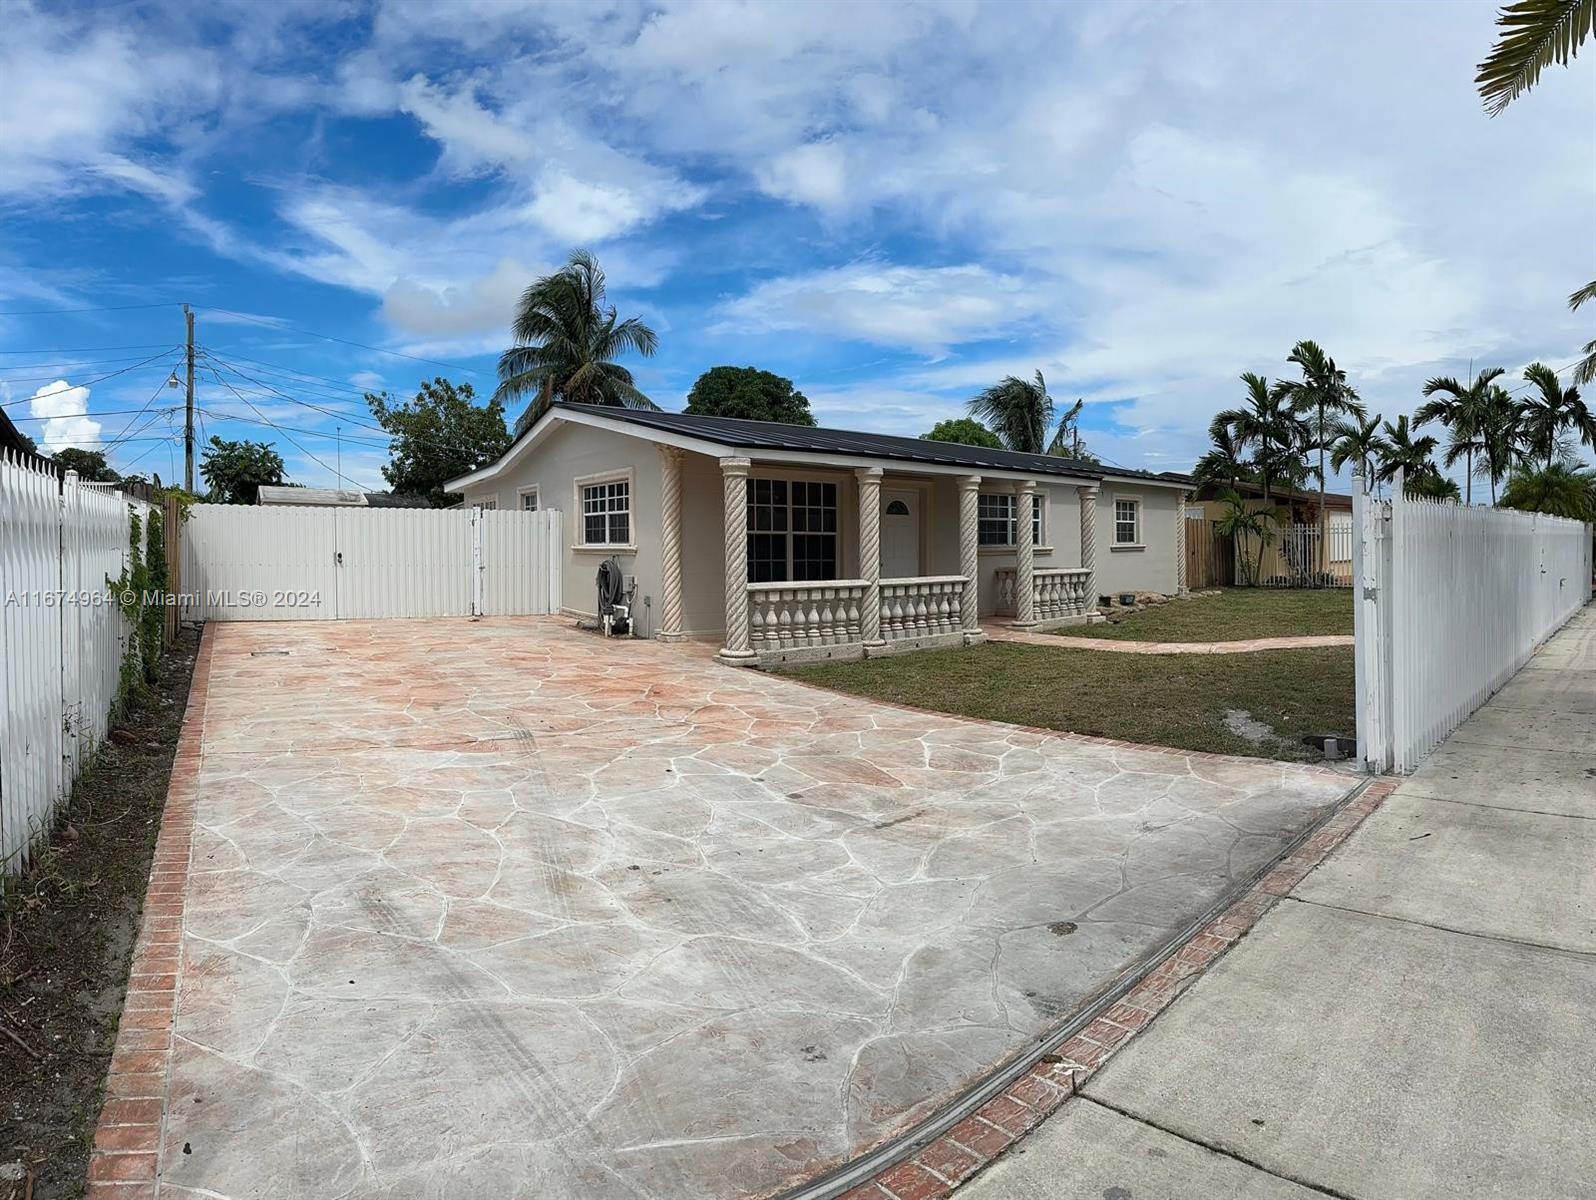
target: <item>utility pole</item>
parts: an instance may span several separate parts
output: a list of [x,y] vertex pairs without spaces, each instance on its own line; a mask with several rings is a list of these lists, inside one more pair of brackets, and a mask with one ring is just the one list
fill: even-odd
[[183,306],[186,323],[186,405],[185,428],[185,490],[192,494],[194,489],[194,314],[186,302]]

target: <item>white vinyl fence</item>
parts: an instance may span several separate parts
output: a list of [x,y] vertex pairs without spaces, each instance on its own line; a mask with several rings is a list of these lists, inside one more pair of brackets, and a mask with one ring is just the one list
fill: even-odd
[[1590,525],[1549,516],[1404,497],[1400,475],[1389,501],[1374,501],[1355,479],[1354,564],[1358,742],[1360,757],[1371,770],[1410,771],[1524,665],[1539,645],[1591,598],[1592,538]]
[[0,454],[0,705],[0,875],[21,872],[38,840],[46,834],[84,763],[106,733],[130,626],[105,584],[120,577],[128,562],[130,508],[148,520],[153,507],[99,485],[81,484],[70,474],[64,483],[30,462]]
[[388,509],[200,504],[192,507],[184,533],[181,615],[188,620],[289,620],[543,614],[559,610],[561,581],[560,512],[554,511]]

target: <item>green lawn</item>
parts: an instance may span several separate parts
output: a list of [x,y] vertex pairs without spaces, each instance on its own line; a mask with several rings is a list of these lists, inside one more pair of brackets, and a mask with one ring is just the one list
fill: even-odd
[[[791,668],[785,673],[805,682],[873,699],[951,713],[1193,750],[1308,761],[1323,757],[1301,741],[1302,735],[1354,735],[1354,673],[1352,648],[1342,647],[1226,655],[1138,655],[1013,643],[987,643],[977,647]],[[1227,713],[1241,712],[1269,728],[1257,742],[1226,726]]]
[[1304,590],[1255,588],[1235,588],[1182,601],[1172,601],[1101,624],[1068,627],[1057,631],[1060,635],[1160,642],[1195,642],[1232,641],[1266,637],[1353,634],[1352,590],[1348,589]]

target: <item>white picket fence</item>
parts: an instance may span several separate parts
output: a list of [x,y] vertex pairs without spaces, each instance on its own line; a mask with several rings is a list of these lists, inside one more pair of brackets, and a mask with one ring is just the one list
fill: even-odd
[[1388,501],[1374,501],[1356,479],[1354,485],[1354,562],[1358,755],[1370,770],[1409,772],[1526,663],[1536,648],[1591,598],[1592,532],[1586,523],[1540,515],[1404,497],[1400,476]]
[[186,620],[304,620],[546,614],[559,610],[561,599],[560,515],[557,511],[386,509],[202,504],[193,506],[184,533],[181,613]]
[[80,483],[70,474],[64,483],[30,462],[0,454],[0,742],[0,875],[21,872],[39,839],[47,833],[84,763],[105,735],[130,627],[105,582],[120,577],[128,562],[130,508],[147,519],[152,506],[101,486]]

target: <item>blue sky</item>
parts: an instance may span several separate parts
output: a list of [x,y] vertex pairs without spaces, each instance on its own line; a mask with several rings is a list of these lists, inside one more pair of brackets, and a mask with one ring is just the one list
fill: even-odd
[[1213,411],[1240,399],[1239,371],[1281,373],[1294,340],[1315,337],[1346,367],[1374,411],[1412,411],[1423,379],[1486,365],[1569,364],[1593,331],[1563,300],[1596,272],[1596,62],[1557,70],[1495,121],[1482,114],[1470,78],[1493,37],[1492,4],[1003,4],[481,3],[40,6],[3,0],[7,34],[0,52],[0,403],[41,442],[107,446],[119,468],[181,476],[179,392],[159,385],[178,360],[183,300],[197,310],[203,433],[275,441],[295,482],[331,483],[340,425],[343,472],[354,484],[378,488],[385,453],[359,399],[368,386],[406,394],[435,373],[490,391],[516,293],[580,244],[600,255],[620,310],[645,316],[661,335],[661,353],[632,364],[646,393],[676,409],[699,372],[720,363],[756,365],[794,378],[827,424],[919,434],[1002,374],[1043,370],[1057,399],[1086,396],[1088,442],[1112,462],[1156,469],[1189,467]]

